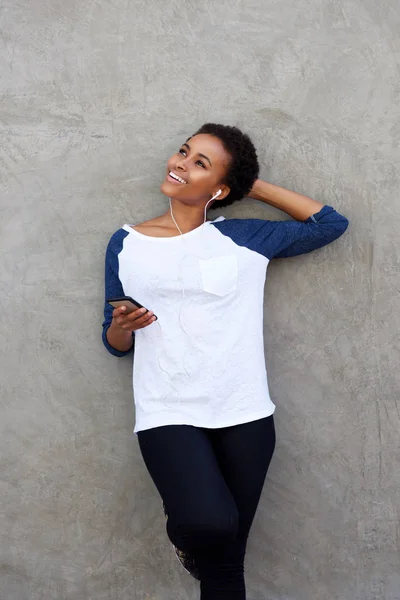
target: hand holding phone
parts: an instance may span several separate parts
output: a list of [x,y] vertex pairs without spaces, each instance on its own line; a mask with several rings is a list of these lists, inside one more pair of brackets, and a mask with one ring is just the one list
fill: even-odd
[[132,298],[128,296],[122,296],[124,297],[110,298],[106,301],[115,308],[111,316],[113,316],[113,321],[117,326],[126,331],[134,331],[146,327],[156,321],[157,319],[153,312],[148,310]]

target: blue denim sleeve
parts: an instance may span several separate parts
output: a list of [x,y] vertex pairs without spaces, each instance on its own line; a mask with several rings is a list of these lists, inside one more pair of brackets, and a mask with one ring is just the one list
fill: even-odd
[[268,259],[290,257],[311,252],[332,242],[341,236],[348,227],[348,219],[326,204],[319,212],[314,214],[305,221],[288,220],[284,221],[274,221],[255,219],[234,219],[217,222],[213,224],[225,235],[229,236],[237,244],[246,247],[263,255]]
[[132,352],[134,345],[134,333],[132,333],[133,341],[132,347],[127,351],[123,352],[116,349],[110,345],[107,339],[107,331],[111,324],[112,320],[113,307],[107,303],[107,299],[112,297],[125,296],[123,287],[118,275],[119,265],[118,256],[122,249],[123,239],[129,234],[120,228],[111,238],[107,247],[105,259],[105,293],[104,316],[102,336],[102,340],[107,350],[115,356],[122,357]]

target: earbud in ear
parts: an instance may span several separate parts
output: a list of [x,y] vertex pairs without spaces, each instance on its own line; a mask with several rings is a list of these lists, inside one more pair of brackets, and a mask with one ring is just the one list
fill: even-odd
[[212,201],[213,200],[219,196],[222,192],[221,188],[220,190],[218,190],[216,194],[212,197]]

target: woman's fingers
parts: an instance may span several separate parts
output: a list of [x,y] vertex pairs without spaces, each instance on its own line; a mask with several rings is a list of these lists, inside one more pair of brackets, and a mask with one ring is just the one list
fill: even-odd
[[136,320],[143,317],[146,313],[147,315],[146,309],[139,309],[127,314],[125,313],[126,309],[124,306],[118,308],[113,311],[113,317],[119,325],[125,324],[127,323],[131,323]]
[[129,313],[126,313],[126,306],[122,306],[115,309],[114,308],[113,314],[113,318],[118,318],[122,316],[129,317],[134,319],[139,317],[146,313],[146,309],[144,308],[138,309]]
[[146,311],[146,309],[139,309],[128,314],[125,314],[124,306],[114,310],[113,317],[118,326],[125,330],[129,331],[129,330],[133,331],[147,326],[154,322],[156,319],[152,311]]
[[[138,324],[137,329],[143,328],[146,327],[156,321],[156,317],[154,315],[150,315],[150,316],[146,318],[146,320],[139,325],[140,324]],[[140,321],[135,321],[135,326],[136,328],[136,323],[140,323],[138,322]]]

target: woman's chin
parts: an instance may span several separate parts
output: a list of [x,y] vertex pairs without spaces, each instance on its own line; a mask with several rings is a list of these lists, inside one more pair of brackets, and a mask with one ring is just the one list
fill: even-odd
[[176,191],[176,187],[172,184],[171,185],[168,181],[164,180],[161,185],[160,188],[161,193],[162,193],[168,197],[172,197],[175,195]]
[[171,196],[171,194],[173,191],[167,181],[164,180],[160,186],[160,192],[166,196]]
[[170,198],[173,198],[177,196],[179,197],[179,193],[176,192],[179,190],[180,185],[175,185],[171,183],[166,180],[164,180],[161,185],[160,188],[161,193],[165,195]]

